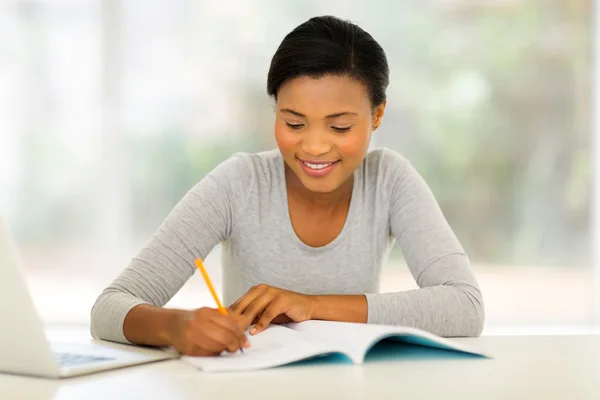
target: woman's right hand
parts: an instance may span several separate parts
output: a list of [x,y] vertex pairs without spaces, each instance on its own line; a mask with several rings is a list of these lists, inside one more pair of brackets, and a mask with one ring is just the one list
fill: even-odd
[[243,348],[248,348],[250,344],[245,334],[242,322],[232,315],[223,315],[216,309],[204,307],[199,309],[181,313],[172,327],[170,334],[170,341],[173,347],[180,353],[184,355],[195,356],[214,356],[219,355],[222,351],[235,352]]

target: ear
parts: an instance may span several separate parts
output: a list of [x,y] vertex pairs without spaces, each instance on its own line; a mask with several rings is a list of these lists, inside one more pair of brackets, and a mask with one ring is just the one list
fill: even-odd
[[384,100],[384,102],[375,108],[373,114],[373,125],[372,129],[375,130],[378,128],[381,123],[381,119],[382,119],[384,114],[387,101],[388,100]]

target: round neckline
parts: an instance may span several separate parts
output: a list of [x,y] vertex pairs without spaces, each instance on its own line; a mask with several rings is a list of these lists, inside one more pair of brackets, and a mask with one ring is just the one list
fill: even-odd
[[310,252],[323,252],[336,247],[343,241],[352,222],[355,213],[354,211],[357,200],[357,192],[359,187],[357,169],[353,174],[354,179],[350,202],[348,212],[342,228],[336,237],[330,242],[323,246],[315,247],[308,245],[299,238],[293,227],[290,214],[287,187],[287,180],[285,172],[286,162],[279,151],[279,171],[283,184],[280,190],[280,198],[284,205],[282,208],[285,227],[291,240],[299,247],[304,250]]

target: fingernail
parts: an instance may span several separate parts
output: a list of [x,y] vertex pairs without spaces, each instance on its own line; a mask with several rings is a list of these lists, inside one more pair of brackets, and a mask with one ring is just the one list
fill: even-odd
[[251,346],[251,344],[249,340],[247,340],[243,343],[242,347],[246,348],[250,348]]
[[251,333],[249,334],[255,334],[257,332],[257,328],[253,327],[254,328],[251,328],[249,332]]

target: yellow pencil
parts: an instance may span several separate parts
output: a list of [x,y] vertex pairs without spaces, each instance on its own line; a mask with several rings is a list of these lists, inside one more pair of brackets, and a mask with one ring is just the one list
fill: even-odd
[[218,311],[225,315],[228,315],[227,309],[222,305],[214,288],[206,270],[201,259],[195,259],[195,263],[197,267],[200,271],[218,307]]
[[[222,304],[218,296],[210,279],[201,259],[197,258],[195,261],[196,266],[200,271],[217,305],[218,311],[224,315],[228,315],[228,311]],[[240,348],[240,349],[243,354],[243,349]]]

